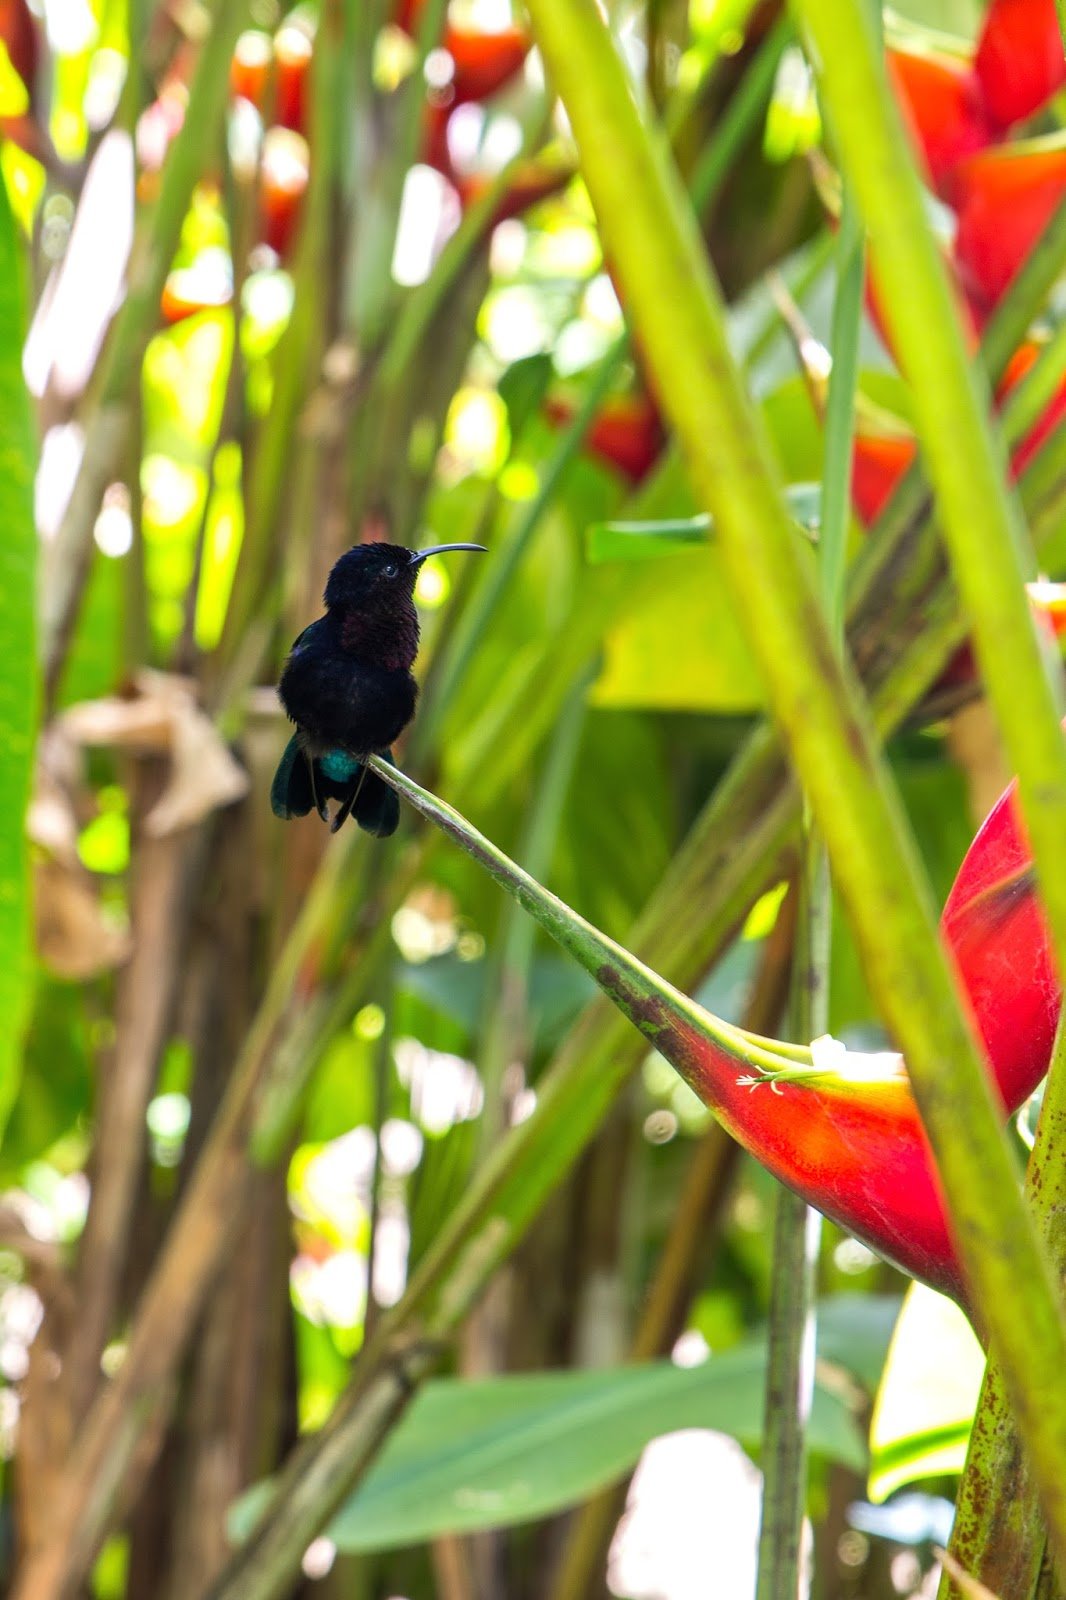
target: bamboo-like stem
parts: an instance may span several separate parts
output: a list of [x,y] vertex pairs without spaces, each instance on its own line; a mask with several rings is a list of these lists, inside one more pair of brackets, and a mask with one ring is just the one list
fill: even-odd
[[[1046,1532],[1032,1471],[1010,1405],[999,1364],[993,1359],[986,1370],[958,1499],[950,1549],[965,1569],[996,1593],[1034,1600],[1046,1560]],[[1060,1021],[1039,1118],[1037,1132],[1026,1175],[1026,1195],[1051,1262],[1062,1279],[1066,1275],[1066,1007]],[[940,1600],[950,1600],[957,1589],[945,1572],[939,1592]]]
[[[530,10],[539,44],[569,113],[590,193],[664,404],[685,449],[700,498],[716,520],[725,572],[830,856],[881,1009],[902,1048],[939,1167],[972,1294],[1003,1367],[1035,1465],[1053,1537],[1066,1553],[1066,1396],[1058,1380],[1066,1360],[1066,1328],[1020,1195],[1011,1155],[998,1125],[978,1046],[965,1019],[934,925],[928,891],[912,841],[851,674],[836,661],[805,560],[790,531],[759,422],[741,387],[726,339],[723,313],[675,174],[641,124],[628,79],[592,0],[531,0]],[[1044,863],[1049,860],[1044,825],[1056,812],[1058,769],[1066,760],[1023,595],[1024,637],[1015,642],[1037,666],[1024,690],[1054,735],[1051,743],[1020,740],[1030,786],[1039,775],[1051,785],[1051,803],[1037,805]],[[874,54],[859,10],[807,2],[802,14],[819,22],[823,51],[847,60],[842,44],[858,27],[863,53]],[[926,439],[950,520],[972,503],[972,480],[964,483],[948,458],[960,442],[953,433],[943,449]],[[977,524],[999,538],[1003,489],[991,468],[991,450],[979,451],[983,504]],[[986,434],[960,348],[964,427],[972,420],[978,441]],[[945,283],[937,275],[932,296],[936,313],[948,323],[952,314]],[[887,101],[887,90],[875,74],[851,95]],[[969,600],[987,625],[986,584],[975,578]],[[855,195],[870,220],[876,208],[862,182],[855,162]],[[908,225],[926,238],[921,211]],[[960,528],[955,555],[968,543]],[[910,171],[893,149],[892,162]],[[1002,610],[1009,628],[1013,605]]]
[[146,225],[135,240],[125,297],[110,334],[100,377],[99,398],[90,423],[82,460],[63,519],[48,552],[48,567],[42,591],[41,642],[47,698],[54,695],[91,558],[93,528],[105,487],[120,475],[135,389],[139,386],[144,352],[158,324],[160,300],[195,185],[203,172],[204,153],[219,137],[229,84],[230,63],[234,45],[248,14],[248,0],[216,0],[191,88],[184,123],[167,154],[158,201]]
[[[795,1600],[799,1593],[802,1527],[806,1493],[805,1426],[813,1392],[816,1272],[822,1230],[820,1215],[789,1190],[779,1186],[776,1201],[763,1452],[763,1483],[756,1600]],[[845,199],[838,242],[836,292],[831,340],[833,357],[826,416],[821,529],[818,550],[818,581],[834,643],[842,652],[844,631],[846,541],[850,522],[851,467],[865,260],[862,227],[849,194]],[[793,1038],[811,1040],[828,1031],[832,909],[832,887],[824,845],[807,819],[801,868],[796,953],[793,975],[791,1029]]]
[[923,196],[864,7],[840,7],[831,0],[797,0],[797,8],[818,54],[823,98],[838,138],[842,161],[868,225],[872,255],[886,291],[886,315],[913,393],[917,429],[942,516],[942,528],[965,607],[971,619],[978,659],[1015,772],[1060,969],[1066,971],[1066,879],[1059,869],[1066,822],[1066,747],[1060,731],[1061,685],[1042,648],[1022,584],[1035,575],[1035,558],[1005,480],[1001,454],[994,446],[987,416],[988,389],[981,391],[965,348],[951,288],[926,218]]
[[251,1169],[243,1153],[256,1095],[283,1021],[306,976],[306,967],[330,917],[349,851],[341,843],[330,852],[278,962],[187,1193],[143,1299],[118,1373],[102,1390],[78,1436],[57,1495],[48,1540],[16,1576],[11,1600],[61,1600],[86,1571],[105,1528],[142,1432],[155,1414],[160,1394],[182,1352],[192,1322],[240,1212]]

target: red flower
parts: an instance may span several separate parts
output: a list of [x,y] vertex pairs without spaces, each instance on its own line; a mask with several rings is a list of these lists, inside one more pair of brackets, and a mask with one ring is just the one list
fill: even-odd
[[958,58],[938,53],[895,48],[886,52],[889,75],[917,146],[922,155],[933,188],[943,197],[951,199],[953,170],[961,160],[985,148],[994,139],[996,130],[986,114],[981,88],[971,65]]
[[1014,278],[1066,194],[1066,142],[1057,136],[1051,139],[1029,141],[989,150],[962,163],[955,174],[958,214],[955,254],[968,282],[987,309],[991,311]]
[[[662,450],[665,436],[658,408],[646,393],[611,396],[603,404],[590,426],[585,438],[585,449],[616,469],[634,485],[639,483],[655,464]],[[570,399],[555,395],[546,401],[545,410],[548,420],[557,426],[565,427],[573,420],[577,407]]]
[[[773,1173],[819,1209],[909,1273],[962,1300],[965,1291],[935,1169],[901,1058],[829,1053],[823,1073],[794,1072],[782,1057],[782,1072],[753,1077],[724,1043],[711,1038],[691,1005],[652,1007],[644,996],[637,1009],[662,1053],[677,1067],[738,1141]],[[1018,1109],[1046,1072],[1057,1023],[1061,995],[1043,914],[1034,892],[1030,856],[1011,787],[997,804],[976,837],[960,869],[940,921],[943,940],[952,957],[988,1054],[989,1071],[1005,1113]]]
[[1066,65],[1055,0],[993,0],[986,15],[975,58],[975,72],[982,89],[988,115],[1003,129],[1037,111],[1066,83]]
[[854,439],[852,459],[852,497],[859,519],[868,527],[875,522],[890,499],[895,488],[917,453],[916,439],[906,434],[857,434]]
[[451,85],[455,104],[485,100],[503,88],[517,76],[531,47],[531,39],[526,29],[516,24],[494,32],[449,26],[445,32],[444,46],[452,58],[453,74]]
[[309,178],[309,154],[306,142],[298,133],[286,128],[271,128],[264,138],[260,175],[260,237],[283,258],[288,254],[294,242]]

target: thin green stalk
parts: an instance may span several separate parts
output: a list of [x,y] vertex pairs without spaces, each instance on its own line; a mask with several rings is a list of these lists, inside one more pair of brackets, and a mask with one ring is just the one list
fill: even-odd
[[716,198],[740,151],[770,99],[781,57],[795,34],[788,15],[782,15],[762,42],[740,84],[727,105],[693,171],[689,186],[694,207],[698,213],[704,212]]
[[842,645],[846,591],[845,576],[848,534],[851,524],[852,445],[854,434],[859,342],[865,272],[864,233],[850,194],[845,197],[838,242],[837,261],[838,276],[831,335],[832,367],[830,374],[825,426],[823,487],[818,556],[819,586],[831,632]]
[[923,196],[865,8],[821,0],[796,0],[796,10],[808,29],[819,58],[823,99],[837,136],[842,161],[868,225],[871,249],[885,293],[887,317],[913,392],[916,421],[926,466],[937,494],[943,533],[966,611],[971,619],[977,656],[1014,770],[1060,969],[1066,971],[1066,876],[1060,870],[1061,842],[1066,830],[1066,747],[1060,729],[1061,687],[1041,644],[1022,585],[1035,574],[1036,562],[1013,496],[1008,493],[1001,455],[995,448],[987,415],[988,390],[981,391],[965,347],[951,287],[927,221]]
[[1007,398],[1000,413],[1000,423],[1005,433],[1016,440],[1021,440],[1043,415],[1057,394],[1066,375],[1066,320],[1059,323],[1049,341],[1042,347],[1032,368]]
[[[806,1423],[810,1408],[814,1377],[816,1271],[822,1231],[822,1217],[796,1193],[778,1184],[776,1195],[762,1456],[763,1477],[756,1600],[796,1600],[800,1592],[801,1541],[807,1482]],[[813,1039],[828,1031],[828,941],[831,892],[827,858],[815,835],[807,830],[792,981],[791,1030],[795,1037]]]
[[[726,576],[829,853],[876,998],[904,1054],[947,1197],[973,1299],[1002,1363],[1033,1457],[1054,1538],[1066,1550],[1066,1395],[1059,1380],[1066,1361],[1066,1327],[1018,1189],[1014,1163],[997,1119],[979,1048],[962,1010],[936,930],[927,881],[853,675],[836,659],[806,561],[785,513],[762,428],[741,384],[729,350],[723,310],[684,196],[658,142],[643,128],[628,80],[593,0],[529,0],[539,45],[569,113],[586,181],[659,393],[687,455],[698,496],[716,522]],[[1028,786],[1039,775],[1052,784],[1065,759],[1023,594],[1022,649],[1035,657],[1037,683],[1025,682],[1054,736],[1048,749],[1021,741]],[[858,30],[862,52],[873,60],[873,45],[858,9],[805,0],[804,15],[816,23],[825,63]],[[943,500],[951,520],[972,503],[972,480],[951,463],[961,438],[954,429],[943,450],[925,427],[928,456],[951,492]],[[851,144],[847,108],[888,98],[884,83],[875,74],[832,108],[846,154]],[[979,439],[986,433],[960,347],[965,426],[972,420]],[[990,467],[976,474],[992,505],[991,538],[997,538],[1003,492]],[[851,177],[868,222],[878,209],[863,183],[867,167],[857,160]],[[949,326],[953,314],[935,257],[936,313]],[[1041,802],[1035,808],[1042,860],[1049,862],[1045,824],[1056,808]],[[980,575],[973,580],[970,610],[986,623],[986,584]],[[907,168],[905,156],[891,149],[884,184]],[[941,376],[928,374],[924,354],[920,372],[936,401]],[[982,498],[977,525],[989,532],[988,500]],[[926,238],[921,209],[908,226]],[[958,529],[957,549],[967,550],[968,530]]]
[[91,561],[93,528],[105,488],[121,475],[134,393],[139,384],[144,352],[158,324],[160,299],[194,189],[204,169],[205,155],[219,139],[228,92],[230,63],[234,44],[248,16],[248,0],[216,0],[190,91],[184,123],[167,154],[158,201],[137,234],[131,257],[126,294],[111,331],[99,378],[98,401],[92,413],[81,464],[55,539],[45,547],[46,563],[41,590],[41,642],[47,700],[54,696]]
[[[795,1600],[799,1593],[802,1524],[806,1497],[806,1423],[813,1391],[816,1275],[822,1229],[820,1215],[790,1191],[779,1185],[776,1203],[763,1452],[764,1474],[758,1565],[757,1600]],[[843,651],[847,538],[851,520],[850,498],[859,340],[865,270],[863,230],[850,195],[846,194],[837,244],[837,282],[831,338],[833,356],[826,415],[821,525],[818,552],[818,584],[837,654]],[[792,985],[791,1032],[797,1040],[812,1040],[828,1031],[832,911],[832,886],[824,844],[807,816],[803,843],[799,913]]]

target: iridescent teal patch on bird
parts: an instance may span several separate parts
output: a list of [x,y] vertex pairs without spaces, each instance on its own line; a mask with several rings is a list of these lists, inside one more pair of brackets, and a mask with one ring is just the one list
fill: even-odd
[[331,749],[317,757],[317,765],[327,778],[333,782],[343,783],[351,780],[360,768],[360,761],[348,752],[341,749]]

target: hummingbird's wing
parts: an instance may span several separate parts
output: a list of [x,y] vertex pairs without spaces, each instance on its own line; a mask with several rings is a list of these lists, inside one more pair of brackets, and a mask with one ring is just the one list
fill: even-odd
[[306,815],[315,807],[310,768],[296,734],[289,741],[281,758],[272,783],[270,796],[272,812],[283,821]]

